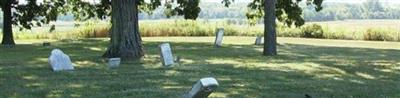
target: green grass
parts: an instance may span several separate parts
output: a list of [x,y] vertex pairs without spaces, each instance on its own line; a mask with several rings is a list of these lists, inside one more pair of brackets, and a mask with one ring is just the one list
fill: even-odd
[[[400,51],[400,43],[390,42],[349,41],[337,40],[308,39],[290,38],[278,38],[279,42],[278,48],[279,55],[274,57],[261,56],[262,46],[256,46],[252,45],[255,39],[251,37],[225,37],[223,47],[219,48],[213,47],[213,37],[144,37],[144,42],[146,57],[139,61],[123,63],[120,68],[112,70],[108,69],[100,57],[105,50],[108,43],[107,39],[54,40],[51,47],[41,47],[42,40],[18,40],[19,45],[12,49],[0,48],[0,97],[9,98],[74,98],[78,97],[85,98],[91,97],[96,98],[110,97],[115,98],[125,97],[136,98],[178,98],[194,84],[199,78],[211,76],[218,79],[220,86],[210,97],[245,98],[267,98],[271,97],[280,98],[304,98],[304,94],[308,94],[316,98],[396,98],[400,97]],[[72,72],[52,72],[48,64],[47,59],[52,48],[60,48],[70,55],[77,69]],[[183,57],[182,63],[171,68],[165,68],[161,66],[157,46],[163,42],[171,42],[174,54]]]

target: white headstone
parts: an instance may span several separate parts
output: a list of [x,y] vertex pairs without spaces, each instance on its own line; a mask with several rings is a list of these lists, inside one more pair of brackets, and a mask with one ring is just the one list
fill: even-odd
[[263,37],[259,36],[257,36],[255,43],[255,45],[263,45],[264,44],[264,40]]
[[71,61],[69,56],[65,54],[59,49],[53,49],[49,58],[49,63],[51,66],[54,72],[55,71],[72,70],[74,70],[74,68]]
[[219,47],[222,46],[223,37],[224,33],[224,29],[222,28],[218,28],[216,32],[215,46]]
[[108,60],[108,64],[109,68],[115,68],[119,67],[121,60],[121,58],[109,58]]
[[159,45],[160,49],[161,60],[163,65],[165,66],[169,66],[174,64],[174,59],[173,57],[171,48],[169,43],[166,43]]
[[207,77],[209,78],[203,78],[198,81],[192,88],[189,92],[184,95],[184,98],[206,98],[214,91],[215,91],[219,84],[218,83],[216,79],[211,77]]

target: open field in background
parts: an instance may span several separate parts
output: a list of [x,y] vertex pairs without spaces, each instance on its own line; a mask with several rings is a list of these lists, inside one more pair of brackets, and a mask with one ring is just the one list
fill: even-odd
[[[15,39],[74,39],[79,38],[100,37],[106,37],[109,27],[109,24],[105,21],[97,21],[77,22],[71,22],[60,21],[56,22],[52,22],[51,24],[42,26],[43,27],[33,27],[31,30],[25,29],[20,30],[18,26],[14,26],[13,30]],[[55,30],[51,32],[50,31],[51,25],[55,25]],[[2,35],[0,35],[1,39]]]
[[[396,41],[400,41],[400,20],[345,20],[343,21],[319,22],[310,22],[300,28],[286,27],[281,24],[279,24],[277,29],[279,37],[305,37],[305,28],[311,27],[313,23],[320,25],[323,32],[322,36],[317,38],[328,39],[338,39],[361,40]],[[142,35],[146,37],[155,36],[214,36],[216,28],[225,27],[225,35],[230,36],[258,36],[263,34],[263,25],[250,26],[248,25],[239,25],[232,21],[222,20],[200,20],[196,21],[176,20],[144,20],[140,22],[140,31]],[[108,30],[110,27],[108,23],[103,21],[91,21],[80,23],[80,26],[75,26],[73,22],[60,22],[56,23],[56,32],[49,33],[49,26],[35,28],[32,30],[27,30],[21,31],[15,30],[15,39],[62,39],[85,38],[95,38],[108,36]],[[311,33],[319,31],[317,29],[310,29]]]
[[[278,56],[272,57],[261,56],[262,46],[254,46],[254,37],[225,37],[221,48],[214,48],[213,43],[214,37],[143,37],[146,55],[142,60],[124,63],[121,67],[113,70],[108,69],[100,57],[104,52],[108,42],[106,38],[65,40],[52,40],[52,47],[41,47],[42,40],[16,40],[21,44],[12,49],[0,47],[0,51],[7,51],[0,54],[0,97],[9,98],[19,97],[24,98],[85,98],[89,97],[102,98],[116,97],[161,98],[178,98],[194,84],[199,78],[211,76],[218,78],[220,86],[215,93],[211,94],[211,98],[219,97],[234,98],[304,98],[305,93],[316,98],[400,98],[400,58],[400,42],[382,42],[314,39],[292,38],[278,38]],[[50,51],[54,48],[60,48],[70,55],[76,68],[74,72],[52,72],[47,61]],[[171,68],[163,68],[160,62],[158,45],[164,42],[171,42],[174,55],[182,55],[182,63]]]
[[400,29],[400,20],[343,20],[345,21],[340,21],[320,22],[311,22],[306,24],[320,24],[323,28],[325,34],[325,38],[332,39],[338,39],[334,37],[343,37],[339,39],[349,39],[364,40],[364,38],[365,34],[372,33],[378,33],[377,36],[379,36],[379,35],[383,37],[388,41],[399,41],[400,35],[399,37]]

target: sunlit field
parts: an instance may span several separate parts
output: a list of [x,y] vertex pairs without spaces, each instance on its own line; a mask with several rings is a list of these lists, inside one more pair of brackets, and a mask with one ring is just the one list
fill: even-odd
[[[358,40],[387,41],[400,41],[400,28],[399,26],[400,20],[344,20],[342,21],[316,22],[307,22],[304,26],[296,28],[294,27],[287,27],[282,24],[278,24],[277,33],[279,37],[287,37],[306,38],[309,36],[304,36],[305,32],[305,28],[308,28],[314,24],[321,26],[321,29],[314,28],[306,32],[317,32],[322,29],[323,33],[320,39],[335,39]],[[140,31],[141,35],[146,37],[165,36],[215,36],[215,28],[225,28],[225,36],[259,36],[263,35],[263,25],[259,25],[251,26],[247,24],[237,24],[224,19],[214,20],[203,20],[201,19],[197,21],[179,20],[141,20],[140,25]],[[102,21],[92,20],[94,21],[82,22],[58,22],[52,23],[56,25],[55,31],[49,32],[51,26],[47,25],[42,27],[36,27],[31,30],[25,30],[19,31],[18,27],[14,31],[15,39],[63,39],[86,38],[102,38],[107,37],[110,26],[106,21]]]

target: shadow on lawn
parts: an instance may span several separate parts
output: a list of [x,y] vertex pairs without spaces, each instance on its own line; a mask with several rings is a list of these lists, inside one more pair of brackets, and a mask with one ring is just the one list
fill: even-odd
[[[400,60],[397,59],[400,55],[398,50],[358,48],[334,47],[329,47],[306,45],[288,44],[279,46],[279,55],[274,57],[269,57],[261,56],[261,47],[250,45],[230,45],[220,48],[214,48],[210,43],[172,43],[176,55],[183,55],[184,58],[193,61],[174,68],[176,70],[184,68],[191,69],[197,73],[193,75],[188,75],[184,71],[182,75],[193,76],[199,76],[191,81],[194,83],[195,79],[206,76],[214,76],[222,80],[220,91],[221,95],[226,95],[226,97],[304,97],[304,93],[317,97],[393,97],[400,96],[397,94],[399,85],[396,81],[400,81],[399,70]],[[161,43],[146,43],[154,47]]]
[[75,72],[52,72],[47,62],[47,58],[52,48],[45,48],[40,45],[19,45],[14,49],[8,49],[0,48],[1,51],[8,51],[1,54],[0,65],[0,97],[123,97],[167,97],[174,98],[179,97],[190,88],[198,79],[210,76],[215,77],[219,80],[220,86],[212,97],[234,97],[239,98],[264,97],[303,97],[305,93],[315,97],[400,97],[399,92],[400,69],[399,50],[392,50],[357,48],[329,47],[289,44],[278,46],[279,55],[272,57],[262,56],[262,47],[251,45],[226,45],[220,48],[216,48],[210,43],[171,43],[175,55],[179,55],[183,57],[182,63],[172,68],[163,68],[159,62],[158,51],[158,46],[162,42],[144,42],[146,57],[139,61],[122,64],[120,68],[110,71],[101,60],[100,55],[105,52],[106,40],[87,39],[83,40],[66,40],[55,42],[54,46],[63,50],[70,55],[77,67]]

